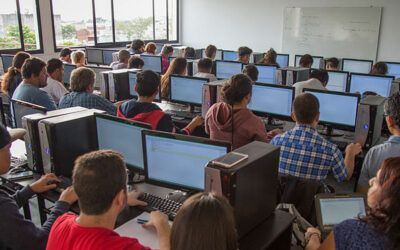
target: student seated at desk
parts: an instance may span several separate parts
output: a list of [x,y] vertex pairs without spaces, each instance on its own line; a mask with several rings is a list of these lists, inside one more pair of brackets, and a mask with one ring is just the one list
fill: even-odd
[[250,64],[246,65],[242,72],[244,74],[248,76],[253,82],[254,83],[258,80],[258,76],[259,72],[257,68],[254,64]]
[[[140,244],[136,238],[122,237],[117,233],[113,231],[118,214],[127,206],[146,206],[147,203],[137,200],[140,193],[135,191],[127,192],[127,178],[125,161],[120,153],[109,150],[101,150],[88,153],[79,157],[75,162],[72,179],[74,188],[78,197],[80,212],[79,216],[69,213],[65,214],[57,219],[51,230],[46,250],[80,250],[113,249],[117,250],[121,249],[146,250],[151,249]],[[159,244],[160,250],[170,249],[170,229],[168,223],[168,217],[160,212],[152,212],[150,215],[150,221],[143,226],[148,227],[155,227],[158,234]]]
[[244,46],[245,47],[239,47],[238,52],[238,56],[239,56],[237,60],[238,62],[247,63],[245,64],[249,63],[250,57],[253,51],[249,48]]
[[203,120],[200,116],[196,117],[182,130],[178,128],[174,125],[170,116],[162,111],[156,104],[152,103],[159,91],[160,79],[158,74],[150,70],[146,70],[138,73],[137,72],[135,90],[139,96],[137,101],[133,99],[121,105],[118,109],[117,116],[128,119],[144,122],[152,125],[152,129],[169,132],[175,132],[187,134],[191,134],[197,126],[203,125]]
[[186,75],[187,65],[187,60],[182,57],[178,57],[172,60],[170,67],[169,65],[168,69],[161,79],[161,94],[163,98],[169,99],[170,97],[170,75],[173,74],[184,76]]
[[400,93],[396,93],[391,95],[387,100],[385,104],[385,119],[389,130],[392,135],[385,143],[372,147],[365,156],[360,175],[358,182],[357,191],[363,193],[367,193],[369,186],[369,179],[375,177],[383,161],[389,157],[393,157],[400,156]]
[[207,78],[208,78],[210,82],[216,81],[217,79],[213,73],[212,75],[213,62],[211,59],[207,58],[203,58],[199,60],[197,65],[198,69],[198,71],[194,76],[194,77]]
[[110,67],[113,69],[111,70],[124,69],[128,68],[128,62],[130,58],[130,54],[128,50],[124,49],[123,49],[119,51],[118,55],[119,61],[115,61],[110,64]]
[[294,88],[295,86],[295,94],[296,96],[302,93],[304,88],[316,89],[321,90],[327,90],[326,87],[327,84],[329,79],[329,76],[326,70],[321,69],[319,70],[312,70],[312,71],[309,77],[309,80],[305,81],[298,82],[293,85]]
[[378,62],[374,64],[371,69],[369,73],[369,74],[376,75],[386,75],[388,70],[387,64],[383,62]]
[[47,63],[47,72],[49,75],[47,79],[47,86],[41,89],[47,92],[52,98],[57,105],[58,105],[60,98],[69,92],[68,91],[62,82],[64,77],[64,65],[61,60],[53,58],[54,59],[50,59]]
[[59,104],[60,109],[73,107],[78,106],[84,107],[89,109],[93,108],[106,111],[109,115],[117,115],[117,107],[121,105],[125,101],[121,101],[114,104],[109,101],[103,97],[98,95],[93,94],[94,89],[95,77],[95,73],[92,69],[84,67],[76,69],[72,71],[70,79],[70,83],[72,92],[62,97]]
[[179,210],[173,224],[171,231],[171,249],[178,250],[201,250],[205,249],[210,250],[238,250],[237,235],[233,210],[226,198],[210,193],[199,193],[187,199]]
[[311,55],[307,54],[303,55],[300,59],[299,63],[299,67],[307,68],[311,68],[311,67],[313,63],[313,59]]
[[154,42],[150,42],[146,44],[143,55],[155,55],[157,48],[156,44]]
[[185,58],[195,58],[196,54],[195,56],[195,49],[192,47],[186,47],[185,49],[184,47],[183,56]]
[[138,55],[143,53],[145,48],[145,44],[143,40],[138,39],[134,39],[131,44],[129,49],[128,50],[132,56],[133,55],[138,54]]
[[85,53],[82,51],[74,51],[72,54],[72,60],[73,64],[75,64],[77,68],[82,67],[84,67],[86,62],[85,59]]
[[60,51],[59,58],[63,63],[67,63],[72,64],[71,53],[72,55],[72,50],[69,48],[64,48]]
[[321,234],[319,230],[315,228],[309,228],[306,233],[305,237],[308,242],[305,250],[314,250],[335,249],[339,250],[352,249],[372,249],[377,250],[396,249],[400,249],[400,219],[399,215],[400,199],[400,157],[389,158],[384,161],[376,177],[374,177],[369,181],[371,186],[368,192],[368,204],[371,209],[367,211],[367,216],[356,219],[349,219],[342,222],[335,226],[333,230],[321,245]]
[[30,58],[30,54],[29,54],[25,52],[19,52],[13,57],[12,64],[12,65],[5,74],[1,83],[1,88],[2,92],[8,94],[9,97],[12,97],[15,90],[19,85],[22,81],[21,69],[26,59]]
[[232,148],[235,149],[245,145],[255,140],[265,142],[269,142],[281,130],[273,130],[267,133],[265,126],[261,119],[253,114],[247,107],[251,99],[252,89],[252,83],[250,78],[243,74],[237,74],[227,81],[222,88],[221,93],[223,102],[217,103],[211,106],[206,115],[205,120],[205,130],[207,134],[210,134],[211,139],[230,141],[232,144]]
[[264,57],[265,58],[260,59],[257,63],[262,64],[264,64],[272,66],[276,66],[277,68],[281,68],[280,67],[276,60],[277,58],[277,54],[273,48],[269,49]]
[[46,63],[42,60],[38,58],[33,57],[26,60],[22,67],[22,73],[23,81],[16,89],[12,97],[14,99],[31,103],[45,107],[49,111],[55,110],[56,106],[53,100],[50,95],[43,90],[39,89],[47,86],[47,78],[48,76],[46,68]]
[[335,57],[330,57],[332,58],[328,58],[325,62],[325,69],[328,70],[339,70],[339,60]]
[[138,56],[131,56],[128,63],[128,68],[131,69],[142,69],[144,65],[144,63],[143,59],[142,59]]
[[[309,93],[302,93],[295,98],[293,105],[292,119],[296,122],[296,126],[291,130],[276,136],[271,140],[271,144],[276,145],[281,147],[280,156],[279,173],[286,175],[291,175],[296,177],[314,180],[324,183],[330,170],[337,181],[350,180],[354,169],[355,156],[361,152],[361,144],[350,143],[346,148],[345,160],[337,146],[320,136],[316,128],[318,124],[320,114],[319,111],[319,101],[315,96]],[[326,186],[326,192],[330,191]]]
[[209,44],[211,45],[208,45],[205,49],[205,54],[206,58],[208,58],[212,60],[214,60],[216,56],[217,51],[217,47],[213,45]]
[[173,53],[173,47],[171,45],[165,44],[162,49],[161,53],[158,55],[162,57],[162,74],[165,74],[167,71],[169,67],[169,57],[171,57]]
[[[48,184],[49,182],[60,181],[52,174],[48,174],[43,176],[37,181],[16,192],[14,195],[10,196],[2,189],[0,189],[0,212],[1,216],[0,223],[0,249],[21,249],[40,250],[45,249],[49,233],[52,226],[57,217],[68,211],[71,203],[72,204],[78,199],[72,187],[63,191],[59,199],[51,210],[48,218],[41,228],[37,228],[30,220],[26,220],[23,215],[19,213],[19,208],[28,203],[30,198],[37,193],[41,193],[47,191],[56,187],[56,184]],[[0,174],[4,174],[8,172],[10,165],[10,148],[11,144],[14,140],[22,138],[26,131],[22,129],[11,129],[9,133],[4,127],[0,125]]]

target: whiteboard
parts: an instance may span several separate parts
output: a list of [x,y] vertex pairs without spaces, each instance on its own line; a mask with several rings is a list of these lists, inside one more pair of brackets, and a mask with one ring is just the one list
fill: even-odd
[[302,55],[306,53],[316,56],[346,58],[366,59],[375,60],[377,55],[379,33],[382,7],[308,7],[306,8],[285,8],[284,13],[282,48],[283,52],[291,54],[291,59],[296,54]]

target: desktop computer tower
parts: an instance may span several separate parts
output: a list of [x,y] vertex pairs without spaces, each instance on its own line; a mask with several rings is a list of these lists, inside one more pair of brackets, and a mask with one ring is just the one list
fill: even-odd
[[206,117],[205,116],[212,105],[218,102],[219,98],[219,94],[223,84],[226,80],[218,80],[220,81],[216,81],[203,84],[202,89],[202,117]]
[[46,114],[41,114],[41,113],[24,116],[22,119],[22,123],[23,127],[27,132],[24,137],[25,144],[29,169],[41,174],[43,173],[43,167],[42,156],[41,152],[40,139],[38,125],[39,121],[48,118],[84,111],[89,109],[82,107],[70,107],[72,108],[61,109],[47,112]]
[[278,176],[278,172],[280,152],[280,148],[266,143],[255,141],[233,151],[249,155],[247,159],[230,168],[219,167],[209,162],[205,169],[205,192],[214,192],[227,198],[234,209],[234,213],[237,226],[238,236],[241,238],[259,224],[272,214],[275,209],[277,200]]
[[107,99],[110,100],[109,97],[109,82],[108,73],[112,71],[103,71],[105,72],[100,72],[100,90],[101,96],[102,96]]
[[40,137],[40,141],[43,165],[44,173],[53,173],[59,176],[71,177],[75,159],[81,155],[97,149],[97,138],[94,113],[106,113],[103,111],[95,109],[91,109],[89,110],[41,120],[38,125]]
[[117,70],[111,71],[108,73],[109,91],[109,99],[111,102],[115,102],[123,100],[129,99],[130,95],[129,88],[129,73],[128,69],[120,69],[122,70]]
[[277,83],[281,85],[291,86],[297,82],[309,80],[310,70],[309,68],[289,67],[285,67],[287,68],[282,68],[278,69],[276,74],[277,78]]
[[376,144],[377,144],[381,134],[382,124],[384,116],[384,106],[386,98],[379,96],[367,96],[360,101],[358,108],[354,138],[356,142],[360,143],[363,147],[363,148],[368,149]]

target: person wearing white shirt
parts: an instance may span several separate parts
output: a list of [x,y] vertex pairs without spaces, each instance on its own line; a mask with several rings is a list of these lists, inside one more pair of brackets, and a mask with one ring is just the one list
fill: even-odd
[[214,74],[211,73],[213,64],[212,60],[208,58],[203,58],[199,60],[197,65],[198,67],[198,73],[195,74],[194,77],[207,78],[208,78],[210,82],[214,81],[218,80],[217,79]]
[[313,70],[310,75],[309,80],[296,83],[292,86],[295,87],[295,94],[296,96],[302,93],[304,88],[314,89],[321,90],[328,90],[326,87],[327,84],[329,79],[329,76],[326,70],[320,69],[316,69],[318,70]]
[[62,82],[63,81],[64,73],[64,68],[63,63],[61,60],[57,59],[50,59],[47,64],[47,71],[49,76],[47,79],[47,86],[41,89],[45,91],[53,98],[53,99],[56,104],[58,105],[60,98],[69,92],[68,91],[64,86]]

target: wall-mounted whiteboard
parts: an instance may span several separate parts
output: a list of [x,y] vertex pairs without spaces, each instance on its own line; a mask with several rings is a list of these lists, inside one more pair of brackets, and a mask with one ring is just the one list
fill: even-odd
[[379,33],[381,16],[381,7],[308,7],[306,8],[286,8],[284,11],[284,21],[282,46],[282,50],[286,53],[290,53],[292,59],[294,54],[303,54],[307,53],[311,55],[329,57],[366,59],[375,60],[377,55]]

